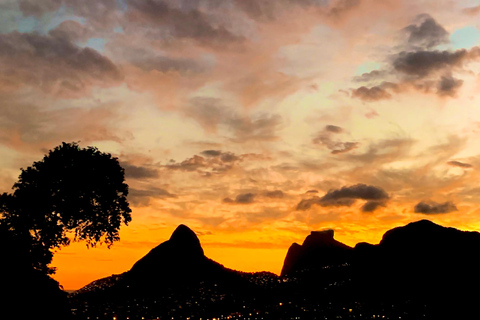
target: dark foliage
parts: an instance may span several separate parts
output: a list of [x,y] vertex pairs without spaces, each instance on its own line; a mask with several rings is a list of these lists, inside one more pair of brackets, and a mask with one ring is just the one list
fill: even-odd
[[21,172],[18,182],[13,185],[14,194],[3,194],[0,198],[1,223],[21,242],[30,254],[30,262],[35,269],[47,272],[53,272],[46,266],[52,261],[52,250],[70,243],[70,237],[75,241],[84,241],[91,247],[103,242],[109,246],[119,239],[119,229],[122,223],[128,224],[131,220],[129,205],[127,201],[128,187],[124,182],[124,171],[116,158],[93,147],[81,148],[75,143],[64,143],[51,151],[41,160]]

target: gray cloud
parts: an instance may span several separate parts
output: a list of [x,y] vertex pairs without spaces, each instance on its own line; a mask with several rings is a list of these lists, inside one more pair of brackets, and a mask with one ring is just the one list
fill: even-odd
[[437,89],[437,94],[441,96],[446,96],[455,97],[458,90],[462,85],[463,84],[463,80],[457,79],[451,76],[442,76],[438,84]]
[[451,202],[449,201],[443,203],[439,203],[432,201],[422,201],[415,205],[414,210],[415,213],[430,214],[443,214],[451,212],[456,211],[458,210],[456,206]]
[[367,201],[361,208],[362,212],[371,212],[375,211],[378,207],[383,207],[385,206],[385,202],[383,201]]
[[163,38],[167,37],[173,39],[192,39],[198,41],[199,44],[212,45],[219,45],[227,43],[238,42],[243,41],[243,37],[234,33],[218,21],[214,22],[206,13],[195,7],[174,7],[171,2],[159,0],[155,1],[147,0],[130,0],[128,3],[128,13],[130,24],[135,24],[140,28],[144,28],[146,22],[153,26],[150,31],[153,35],[156,31]]
[[227,203],[244,204],[249,204],[253,203],[255,198],[256,194],[252,193],[245,193],[243,194],[238,194],[234,200],[228,197],[223,199],[223,202]]
[[138,166],[131,164],[127,162],[122,162],[121,165],[125,170],[125,176],[128,178],[138,179],[153,178],[158,177],[158,173],[157,169],[152,168],[148,166]]
[[404,51],[395,56],[392,63],[394,69],[406,75],[422,78],[428,76],[433,72],[447,68],[460,67],[466,59],[470,56],[468,51],[464,49],[460,49],[452,52],[450,51],[440,51],[436,50],[432,51],[427,51],[423,50],[411,52],[406,52]]
[[384,87],[380,85],[381,86],[374,86],[369,88],[364,86],[360,87],[356,89],[353,89],[352,93],[352,97],[360,99],[367,102],[383,100],[390,99],[392,98],[392,96]]
[[374,211],[378,206],[383,205],[389,198],[388,194],[381,188],[369,185],[361,184],[356,184],[358,185],[346,186],[341,188],[328,191],[323,197],[319,197],[315,196],[311,198],[301,200],[297,205],[296,210],[307,210],[314,204],[326,207],[329,206],[351,206],[358,200],[367,200],[361,211],[368,212]]
[[203,155],[209,157],[219,157],[220,160],[224,162],[233,162],[239,160],[240,158],[233,153],[229,152],[223,152],[219,150],[205,150],[200,153]]
[[331,150],[331,154],[339,154],[348,152],[358,147],[359,143],[355,142],[345,142],[339,141],[333,138],[333,135],[339,134],[344,132],[343,128],[337,126],[331,125],[327,125],[323,130],[319,132],[315,138],[311,141],[315,144],[324,146],[330,150]]
[[428,14],[423,14],[419,16],[418,15],[416,23],[415,23],[404,28],[404,32],[408,35],[407,43],[412,46],[424,48],[429,49],[439,45],[444,44],[449,42],[449,33]]
[[459,161],[451,160],[453,161],[448,161],[447,164],[449,164],[449,165],[463,168],[467,169],[468,168],[472,168],[473,166],[471,164],[465,163]]
[[87,26],[82,24],[77,21],[71,20],[62,21],[58,26],[53,29],[49,31],[49,35],[56,38],[62,38],[67,40],[65,41],[85,41],[91,37],[95,34],[93,30]]
[[277,139],[277,131],[283,127],[284,122],[281,116],[277,114],[257,113],[250,115],[241,115],[222,104],[220,100],[212,98],[199,97],[190,100],[190,104],[184,109],[185,115],[194,119],[208,131],[216,131],[219,126],[223,127],[229,131],[231,135],[230,140],[239,143],[251,141],[271,141]]
[[276,190],[272,191],[268,191],[264,193],[265,196],[269,198],[274,198],[279,199],[284,197],[284,192],[280,190]]
[[84,0],[80,1],[74,0],[19,0],[19,7],[23,14],[27,16],[31,16],[40,17],[47,13],[60,10],[63,7],[67,13],[85,18],[90,25],[94,25],[98,27],[111,26],[117,21],[118,17],[119,9],[117,5],[120,5],[120,2],[115,0]]
[[205,150],[200,153],[205,156],[216,157],[220,156],[223,153],[219,150]]
[[62,95],[69,95],[83,93],[93,86],[109,86],[119,84],[123,77],[118,68],[106,57],[88,47],[82,48],[73,43],[67,38],[41,35],[36,33],[25,33],[14,32],[0,35],[0,81],[18,86],[25,84],[31,85],[39,88],[46,92]]
[[173,194],[162,188],[153,187],[149,187],[147,190],[132,188],[129,189],[128,199],[133,205],[138,206],[145,206],[149,205],[151,198],[176,198],[177,196]]
[[340,126],[331,125],[327,125],[325,128],[326,131],[334,133],[340,133],[344,132],[343,128],[339,127]]
[[194,156],[183,161],[179,163],[173,163],[165,165],[165,167],[172,170],[189,171],[195,171],[206,166],[208,164],[207,163],[203,157],[196,155],[194,155]]
[[380,70],[375,70],[352,79],[356,82],[372,82],[372,86],[363,86],[352,90],[352,96],[367,102],[391,99],[394,93],[399,93],[407,89],[412,89],[425,92],[434,92],[440,97],[455,97],[458,89],[462,86],[463,81],[452,76],[453,71],[463,69],[465,64],[480,57],[480,48],[452,50],[433,50],[440,45],[449,42],[449,33],[429,15],[424,14],[417,17],[416,21],[402,30],[406,38],[405,42],[396,47],[397,52],[389,57],[385,66]]
[[347,187],[343,187],[339,189],[331,190],[325,194],[322,198],[322,202],[327,203],[330,201],[335,201],[341,199],[348,198],[352,199],[375,200],[385,200],[389,198],[388,194],[381,188],[369,185],[361,184],[357,184],[352,186]]

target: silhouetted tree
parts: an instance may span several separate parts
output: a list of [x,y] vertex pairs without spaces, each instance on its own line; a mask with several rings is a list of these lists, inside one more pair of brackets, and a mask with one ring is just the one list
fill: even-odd
[[85,241],[88,247],[92,247],[99,243],[104,243],[109,246],[119,239],[119,229],[122,223],[128,224],[131,220],[130,209],[127,199],[128,187],[124,180],[124,170],[119,164],[118,160],[107,153],[103,153],[93,147],[81,148],[75,143],[64,143],[51,151],[40,161],[34,162],[32,166],[21,170],[18,182],[14,184],[12,194],[4,194],[0,196],[0,224],[3,226],[0,231],[11,233],[9,239],[15,239],[25,257],[34,269],[48,273],[53,273],[54,269],[48,267],[55,249],[69,244],[71,240],[76,241]]

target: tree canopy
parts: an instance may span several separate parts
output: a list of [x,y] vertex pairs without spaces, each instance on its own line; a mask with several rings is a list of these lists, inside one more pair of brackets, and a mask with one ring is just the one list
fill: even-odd
[[30,257],[33,267],[38,270],[53,271],[47,267],[53,256],[52,250],[69,244],[71,240],[76,241],[85,241],[88,247],[96,246],[99,242],[110,246],[119,239],[119,229],[123,222],[126,226],[131,220],[130,210],[127,198],[128,190],[123,169],[116,158],[107,153],[103,153],[94,147],[80,148],[77,143],[64,143],[52,150],[40,161],[21,171],[18,181],[13,185],[13,193],[0,195],[0,231],[6,230],[21,243],[24,250]]

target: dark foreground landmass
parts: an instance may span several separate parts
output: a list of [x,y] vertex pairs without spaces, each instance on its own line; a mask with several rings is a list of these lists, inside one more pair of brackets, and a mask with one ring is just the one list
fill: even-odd
[[268,272],[247,273],[231,270],[206,257],[195,233],[184,225],[179,226],[168,240],[153,249],[127,272],[95,281],[70,295],[70,303],[75,319],[260,319],[479,319],[480,315],[477,308],[480,297],[480,260],[478,255],[480,248],[480,234],[476,232],[466,232],[440,226],[425,220],[387,231],[378,245],[361,243],[352,248],[335,240],[333,230],[311,232],[302,245],[293,244],[288,251],[280,277]]

